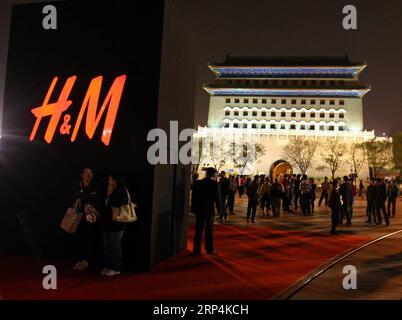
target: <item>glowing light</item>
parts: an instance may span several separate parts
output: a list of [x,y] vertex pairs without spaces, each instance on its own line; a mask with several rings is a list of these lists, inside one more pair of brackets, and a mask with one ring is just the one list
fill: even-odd
[[41,107],[34,108],[30,111],[35,115],[36,119],[35,123],[30,135],[30,141],[34,140],[35,137],[40,124],[43,117],[51,116],[45,135],[45,140],[47,143],[51,143],[57,126],[60,120],[62,114],[72,103],[72,101],[68,99],[77,77],[73,76],[68,78],[65,84],[57,102],[49,104],[50,98],[58,80],[57,76],[53,79],[48,91],[46,95],[43,103]]
[[87,115],[85,129],[87,136],[92,139],[101,118],[108,105],[110,106],[107,113],[102,136],[102,141],[105,145],[109,145],[114,124],[118,109],[126,78],[127,76],[123,75],[117,78],[116,78],[110,89],[108,94],[101,107],[99,113],[97,113],[98,102],[102,83],[102,76],[93,79],[90,84],[80,111],[71,139],[72,142],[75,141],[80,124],[81,124],[82,118],[87,109]]
[[356,132],[361,132],[362,130],[360,128],[356,127],[352,127],[351,130],[353,132],[358,133]]
[[[115,79],[99,111],[98,106],[102,83],[103,76],[96,77],[92,80],[87,91],[71,136],[71,142],[75,141],[84,115],[86,111],[85,131],[90,140],[92,139],[95,132],[106,109],[108,109],[102,134],[101,140],[105,145],[109,145],[120,102],[126,79],[126,75],[121,75]],[[56,103],[48,103],[58,80],[57,76],[53,79],[42,105],[31,110],[32,114],[37,117],[29,139],[31,141],[35,139],[37,131],[43,118],[51,117],[45,133],[45,141],[50,144],[52,141],[62,115],[71,105],[72,101],[68,99],[78,76],[73,76],[68,78]],[[59,130],[60,134],[69,136],[72,125],[70,125],[71,116],[68,114],[64,114],[64,120]]]

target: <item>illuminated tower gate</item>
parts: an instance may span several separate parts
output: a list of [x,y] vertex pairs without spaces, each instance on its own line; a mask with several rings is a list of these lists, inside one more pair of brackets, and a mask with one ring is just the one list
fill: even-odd
[[[249,173],[270,173],[271,166],[283,158],[283,148],[291,136],[299,136],[324,142],[327,138],[335,138],[347,143],[360,142],[374,137],[374,132],[363,130],[363,97],[371,88],[358,82],[358,77],[367,65],[363,63],[353,63],[346,57],[290,58],[247,58],[227,57],[223,63],[215,63],[208,65],[216,76],[215,83],[204,87],[210,95],[209,115],[207,127],[199,127],[199,135],[214,132],[223,132],[228,135],[233,134],[254,135],[259,142],[266,146],[266,153]],[[317,176],[329,175],[329,172],[315,170],[317,162],[308,171],[308,175]],[[337,174],[347,174],[351,172],[345,165]],[[368,176],[368,168],[366,165],[362,171],[361,176]]]

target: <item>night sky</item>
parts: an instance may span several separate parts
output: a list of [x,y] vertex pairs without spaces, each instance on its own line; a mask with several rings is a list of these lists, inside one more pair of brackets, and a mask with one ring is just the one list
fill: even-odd
[[[203,83],[212,83],[215,77],[207,67],[208,62],[222,62],[228,52],[232,55],[263,56],[295,56],[299,55],[318,56],[329,56],[349,54],[351,60],[355,62],[367,62],[368,66],[360,77],[360,81],[372,86],[372,91],[364,97],[364,121],[366,130],[375,129],[376,134],[380,135],[384,132],[389,134],[396,130],[402,130],[401,114],[402,108],[401,78],[402,66],[402,0],[371,1],[313,0],[306,1],[290,0],[273,1],[267,0],[174,0],[182,16],[197,35],[200,50],[197,63],[198,75],[196,93],[196,108],[195,125],[205,125],[207,121],[209,96],[202,88]],[[342,29],[342,7],[350,3],[357,7],[358,21],[358,30],[347,30]],[[0,0],[0,60],[4,62],[7,33],[3,27],[7,20],[5,14],[5,3],[20,2],[11,0]],[[4,76],[4,64],[0,63],[0,87]],[[3,94],[0,89],[0,101]]]
[[[402,60],[402,0],[372,1],[343,1],[337,0],[325,1],[321,0],[299,1],[282,0],[278,1],[248,0],[205,0],[201,1],[187,0],[177,0],[177,6],[200,40],[200,49],[198,65],[198,83],[196,97],[196,124],[205,125],[207,120],[209,95],[201,88],[204,83],[211,83],[215,80],[212,73],[207,67],[208,62],[222,62],[228,53],[234,56],[332,56],[348,54],[352,62],[367,62],[368,66],[361,75],[360,81],[373,87],[364,99],[364,125],[367,130],[375,130],[376,135],[389,134],[396,130],[402,130],[402,88],[401,84]],[[342,26],[343,15],[342,8],[350,3],[357,7],[357,30],[344,30]]]

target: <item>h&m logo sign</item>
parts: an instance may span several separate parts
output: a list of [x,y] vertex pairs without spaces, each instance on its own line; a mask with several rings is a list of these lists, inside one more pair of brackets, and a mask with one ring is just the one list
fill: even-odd
[[[57,76],[54,78],[46,95],[42,106],[31,109],[32,114],[35,116],[36,120],[30,135],[30,141],[34,140],[38,129],[41,123],[43,118],[50,117],[44,137],[45,141],[50,144],[57,130],[62,135],[71,135],[70,141],[74,142],[76,138],[85,114],[86,114],[85,123],[85,132],[89,139],[92,139],[104,113],[107,109],[101,140],[105,145],[109,145],[111,138],[123,91],[126,79],[126,75],[121,75],[115,79],[110,88],[108,93],[99,110],[98,109],[100,95],[103,77],[99,76],[93,79],[90,83],[80,109],[75,124],[70,124],[71,116],[67,111],[73,103],[69,98],[71,92],[78,76],[73,76],[68,78],[59,96],[57,102],[49,103],[51,97],[58,80]],[[62,115],[63,117],[62,124],[59,126]]]

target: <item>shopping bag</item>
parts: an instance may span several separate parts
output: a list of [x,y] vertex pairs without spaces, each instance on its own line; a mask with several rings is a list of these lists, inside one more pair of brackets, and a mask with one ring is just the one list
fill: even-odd
[[66,232],[71,234],[75,233],[83,217],[83,212],[79,212],[79,208],[80,208],[79,204],[79,200],[77,200],[75,204],[72,207],[68,208],[64,216],[60,226]]
[[136,204],[134,204],[131,200],[130,194],[129,193],[127,189],[126,190],[126,191],[128,195],[128,204],[126,204],[120,207],[112,207],[113,217],[112,216],[113,221],[127,223],[134,222],[137,220],[137,216],[135,210]]

